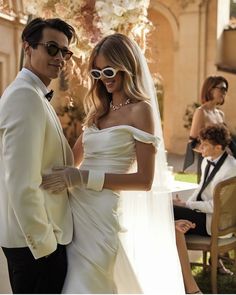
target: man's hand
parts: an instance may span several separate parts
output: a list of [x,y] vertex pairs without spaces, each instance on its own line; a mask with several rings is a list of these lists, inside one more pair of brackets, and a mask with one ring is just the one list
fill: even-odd
[[186,207],[186,202],[180,199],[178,195],[177,193],[175,199],[173,199],[173,205],[177,206]]
[[175,226],[176,230],[178,230],[180,232],[185,234],[189,229],[194,228],[195,228],[196,225],[190,221],[188,220],[184,220],[180,219],[182,220],[175,220]]

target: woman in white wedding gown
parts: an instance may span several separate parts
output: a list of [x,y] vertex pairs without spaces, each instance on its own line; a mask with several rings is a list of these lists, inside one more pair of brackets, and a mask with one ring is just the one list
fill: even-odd
[[144,293],[167,294],[184,294],[184,289],[180,265],[176,248],[171,198],[167,191],[166,182],[166,165],[159,114],[156,103],[156,97],[148,67],[140,49],[134,41],[121,34],[113,34],[101,40],[92,51],[89,64],[89,70],[91,77],[91,87],[86,100],[88,112],[83,133],[77,141],[73,149],[77,168],[71,167],[63,167],[44,177],[43,187],[55,193],[66,188],[70,188],[71,196],[71,205],[74,222],[74,234],[72,243],[67,247],[68,261],[68,270],[63,293]]

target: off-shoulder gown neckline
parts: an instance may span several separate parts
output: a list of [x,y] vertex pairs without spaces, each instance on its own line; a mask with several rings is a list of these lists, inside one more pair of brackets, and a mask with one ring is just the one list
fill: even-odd
[[116,125],[103,128],[102,129],[100,128],[95,124],[91,125],[91,127],[96,129],[98,131],[104,131],[108,130],[107,131],[111,129],[115,129],[124,128],[136,130],[147,134],[150,135],[154,136],[154,134],[147,132],[141,129],[135,127],[131,125],[125,124]]

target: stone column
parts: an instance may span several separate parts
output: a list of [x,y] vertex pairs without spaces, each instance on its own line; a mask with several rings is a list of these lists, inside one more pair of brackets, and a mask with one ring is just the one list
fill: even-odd
[[206,19],[207,1],[191,0],[193,1],[179,1],[181,6],[181,12],[179,16],[179,37],[178,48],[175,56],[176,56],[174,79],[174,92],[176,96],[168,107],[167,112],[169,115],[165,117],[165,125],[169,132],[166,135],[166,148],[172,152],[184,154],[186,145],[188,138],[188,131],[183,126],[184,122],[183,117],[187,105],[192,103],[198,100],[200,88],[205,75],[205,68],[206,24]]

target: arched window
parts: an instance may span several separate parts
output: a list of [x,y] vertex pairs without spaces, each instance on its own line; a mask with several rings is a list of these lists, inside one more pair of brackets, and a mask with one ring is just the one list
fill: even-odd
[[230,3],[230,26],[235,29],[236,29],[236,0],[231,0]]
[[232,73],[236,73],[236,54],[235,56],[236,44],[236,0],[218,0],[217,15],[217,58],[216,65],[219,70],[228,72]]

